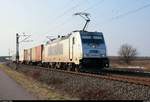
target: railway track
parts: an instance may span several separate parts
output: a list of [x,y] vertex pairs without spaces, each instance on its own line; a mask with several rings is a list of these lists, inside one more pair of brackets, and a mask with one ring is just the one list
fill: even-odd
[[[145,78],[141,77],[143,78],[139,77],[134,77],[121,75],[117,75],[105,73],[96,74],[86,73],[81,73],[66,71],[61,71],[61,72],[77,75],[90,77],[103,79],[110,80],[118,81],[122,82],[135,84],[138,85],[150,86],[150,78]],[[56,70],[59,71],[61,70]]]
[[119,69],[119,70],[116,68],[110,68],[112,69],[107,69],[103,70],[107,73],[110,73],[120,75],[134,76],[140,77],[144,77],[145,79],[145,77],[150,78],[150,72],[146,72],[142,71],[144,72],[137,71],[133,71],[123,70]]
[[22,67],[24,68],[36,70],[47,71],[56,71],[67,74],[82,76],[87,77],[97,78],[102,79],[109,80],[118,81],[126,83],[129,83],[137,85],[150,86],[150,78],[146,77],[133,76],[123,75],[125,74],[121,75],[117,75],[109,72],[109,73],[106,71],[99,73],[94,74],[90,73],[75,72],[63,70],[55,69],[46,68],[37,66],[26,65],[22,65],[18,67]]

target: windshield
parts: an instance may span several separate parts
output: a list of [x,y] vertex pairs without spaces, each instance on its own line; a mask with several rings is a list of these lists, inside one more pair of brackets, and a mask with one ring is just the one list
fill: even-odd
[[104,43],[104,39],[102,35],[83,35],[81,36],[82,40],[82,43],[86,44],[84,43],[89,44],[97,44],[98,45]]

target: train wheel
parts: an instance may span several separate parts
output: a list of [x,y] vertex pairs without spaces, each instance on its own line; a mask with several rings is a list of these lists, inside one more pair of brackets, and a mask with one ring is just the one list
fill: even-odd
[[49,70],[51,67],[51,65],[49,63],[48,66]]
[[80,72],[79,68],[77,66],[75,69],[75,72]]
[[53,68],[53,67],[52,63],[48,63],[49,67],[49,69]]
[[57,69],[56,63],[53,63],[52,65],[53,69]]
[[72,71],[72,64],[69,63],[67,67],[67,71]]
[[76,65],[74,69],[75,69],[75,72],[80,72],[80,68],[81,66],[80,65]]
[[69,67],[67,67],[67,71],[71,71],[71,68]]
[[65,63],[63,65],[63,70],[67,70],[68,65]]

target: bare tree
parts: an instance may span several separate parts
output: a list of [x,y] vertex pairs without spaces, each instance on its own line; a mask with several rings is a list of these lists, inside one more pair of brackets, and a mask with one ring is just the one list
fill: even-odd
[[119,53],[119,55],[124,62],[128,64],[137,56],[137,49],[132,47],[132,46],[127,44],[123,44],[120,48]]

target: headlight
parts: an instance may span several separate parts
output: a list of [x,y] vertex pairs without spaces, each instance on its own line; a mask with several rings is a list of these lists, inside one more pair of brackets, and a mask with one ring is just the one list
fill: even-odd
[[106,57],[106,54],[101,54],[102,57]]

